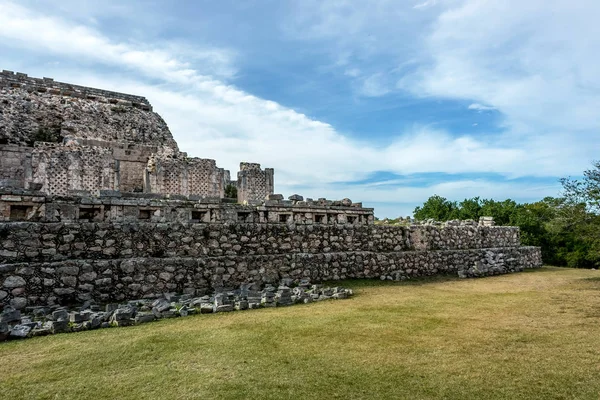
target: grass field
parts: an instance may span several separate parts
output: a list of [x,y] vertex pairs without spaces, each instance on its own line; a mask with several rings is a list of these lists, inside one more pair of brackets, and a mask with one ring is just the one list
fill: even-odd
[[600,399],[600,271],[548,268],[519,274],[469,280],[443,278],[407,283],[368,281],[344,282],[357,290],[355,298],[292,307],[198,316],[169,320],[128,328],[117,328],[36,338],[24,341],[0,343],[0,399],[210,399],[221,398],[244,399],[374,399],[378,398],[401,399]]

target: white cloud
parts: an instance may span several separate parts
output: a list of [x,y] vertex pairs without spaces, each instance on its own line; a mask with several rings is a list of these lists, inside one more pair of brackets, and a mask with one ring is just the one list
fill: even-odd
[[[575,5],[569,2],[536,0],[447,0],[434,2],[427,1],[416,4],[418,11],[404,2],[381,0],[370,2],[353,2],[337,0],[325,0],[300,7],[295,20],[299,37],[317,44],[334,42],[331,48],[352,55],[344,65],[344,69],[361,68],[364,74],[354,80],[353,85],[358,95],[386,95],[395,90],[406,91],[417,97],[469,101],[470,109],[479,112],[497,110],[503,134],[476,137],[489,147],[520,150],[523,158],[515,162],[513,173],[503,168],[496,170],[512,176],[546,174],[559,176],[580,174],[600,152],[600,143],[597,139],[600,126],[600,76],[595,72],[600,61],[600,25],[596,22],[600,11],[600,1],[582,0]],[[374,76],[376,85],[364,85],[364,76]],[[390,68],[389,62],[397,64],[398,69]],[[490,161],[490,167],[496,168],[496,161]],[[388,84],[394,78],[398,85]]]
[[361,80],[360,83],[359,93],[367,97],[379,97],[384,95],[390,92],[390,86],[386,80],[387,77],[380,73],[378,73],[369,76]]
[[413,76],[404,77],[400,85],[418,95],[470,100],[495,108],[505,115],[509,126],[538,134],[544,131],[575,131],[597,129],[600,124],[600,119],[596,111],[600,105],[600,78],[594,71],[599,60],[600,30],[596,17],[600,12],[600,3],[592,0],[578,2],[578,7],[568,2],[535,0],[522,1],[516,0],[465,0],[441,13],[425,43],[425,50],[430,61]]
[[470,105],[469,104],[468,109],[473,110],[475,110],[479,112],[485,111],[489,111],[496,110],[496,108],[495,107],[487,106],[477,103],[474,103]]
[[437,0],[428,0],[421,3],[419,3],[413,6],[414,9],[419,9],[431,7],[437,5]]
[[[184,53],[181,46],[173,46],[169,49],[163,49],[144,43],[115,43],[96,30],[58,18],[32,11],[24,7],[8,1],[2,1],[0,5],[2,11],[0,15],[0,37],[12,41],[12,45],[32,48],[42,53],[58,54],[106,64],[130,68],[147,76],[184,84],[192,78],[208,79],[198,74],[198,68],[216,77],[231,77],[235,72],[232,65],[232,54],[230,50],[214,49],[191,49]],[[176,58],[177,54],[186,58]],[[197,61],[193,66],[191,60]]]
[[361,74],[359,69],[357,68],[352,68],[347,70],[343,73],[347,76],[352,77],[357,77]]

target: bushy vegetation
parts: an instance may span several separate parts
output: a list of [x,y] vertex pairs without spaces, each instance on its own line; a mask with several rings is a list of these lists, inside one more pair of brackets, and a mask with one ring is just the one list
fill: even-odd
[[414,217],[419,220],[434,219],[440,221],[459,219],[477,219],[481,216],[493,216],[497,225],[511,225],[520,227],[523,245],[541,246],[545,264],[584,268],[600,267],[600,162],[596,162],[591,170],[585,171],[582,180],[562,179],[563,189],[562,198],[547,197],[537,202],[520,204],[510,199],[499,201],[476,197],[457,202],[435,195],[431,197],[421,206],[415,208]]
[[233,185],[230,184],[225,187],[225,197],[228,198],[233,198],[237,199],[237,187]]

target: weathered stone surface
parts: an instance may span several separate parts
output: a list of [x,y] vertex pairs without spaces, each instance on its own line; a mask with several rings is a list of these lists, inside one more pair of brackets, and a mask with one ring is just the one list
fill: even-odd
[[26,338],[31,330],[32,329],[30,326],[24,325],[17,325],[13,326],[10,332],[10,337],[13,338]]
[[52,333],[64,333],[69,331],[70,330],[69,325],[69,321],[67,320],[60,320],[56,321],[52,321],[51,326]]
[[138,313],[135,318],[135,322],[139,324],[140,323],[144,323],[151,322],[155,320],[155,316],[151,313]]
[[23,297],[16,297],[12,299],[11,298],[10,305],[11,306],[17,310],[21,310],[25,308],[27,305],[27,299]]
[[53,312],[52,313],[52,317],[54,321],[68,321],[69,319],[69,312],[68,314],[67,310],[61,309]]
[[4,279],[3,286],[6,288],[12,288],[21,287],[26,285],[26,282],[24,278],[19,276],[11,276],[13,275],[9,276]]
[[13,308],[9,306],[6,306],[0,316],[0,322],[9,323],[17,322],[21,320],[21,315],[20,311]]
[[10,332],[10,328],[8,324],[5,322],[0,322],[0,341],[2,341],[6,340],[9,336]]
[[[29,145],[40,139],[42,131],[44,141],[62,141],[67,131],[71,137],[110,141],[119,140],[169,146],[176,149],[176,145],[166,124],[158,114],[143,109],[130,106],[118,105],[85,98],[70,98],[48,92],[30,91],[22,88],[4,88],[0,93],[0,137],[13,144]],[[113,96],[128,96],[121,94],[87,88],[81,88],[87,92],[95,92],[94,97]],[[146,99],[136,96],[129,96],[134,102],[147,103]],[[58,84],[53,82],[53,86]]]

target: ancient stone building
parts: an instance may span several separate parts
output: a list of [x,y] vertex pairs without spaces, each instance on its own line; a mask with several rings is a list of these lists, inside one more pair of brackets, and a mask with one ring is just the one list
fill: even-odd
[[[274,170],[243,161],[235,181],[230,180],[230,172],[218,167],[214,160],[189,157],[180,151],[167,126],[145,98],[62,83],[3,71],[0,75],[0,309],[9,306],[18,310],[30,306],[51,306],[80,302],[100,302],[159,297],[170,291],[196,295],[247,285],[275,284],[282,279],[294,282],[362,278],[399,280],[442,273],[454,273],[462,277],[481,276],[520,271],[541,266],[540,248],[520,246],[518,227],[495,227],[490,219],[438,225],[374,226],[373,210],[347,199],[335,201],[274,194]],[[237,186],[237,199],[224,198],[225,188]]]
[[[216,160],[190,157],[179,149],[166,124],[144,97],[130,95],[57,82],[48,78],[39,79],[4,70],[0,76],[0,220],[33,220],[50,222],[80,220],[102,221],[132,219],[147,219],[152,221],[247,222],[276,223],[346,223],[367,224],[373,222],[373,211],[357,204],[326,201],[308,202],[294,200],[266,200],[274,191],[274,170],[270,168],[261,169],[260,164],[241,162],[236,182],[231,180],[230,172],[217,166]],[[237,186],[237,199],[224,199],[228,185]]]

